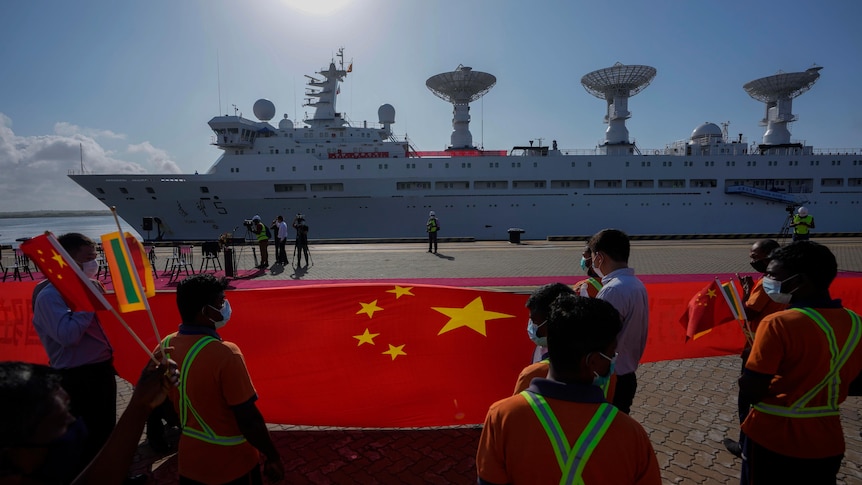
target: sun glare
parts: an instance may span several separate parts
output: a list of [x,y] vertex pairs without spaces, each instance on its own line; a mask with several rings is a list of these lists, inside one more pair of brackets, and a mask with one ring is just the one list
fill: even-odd
[[324,16],[336,13],[341,10],[353,0],[283,0],[285,4],[292,8],[307,14],[312,15]]

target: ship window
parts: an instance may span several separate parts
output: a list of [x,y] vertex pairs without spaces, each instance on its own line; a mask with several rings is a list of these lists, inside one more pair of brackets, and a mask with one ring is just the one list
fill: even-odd
[[449,164],[447,161],[444,166],[445,168],[449,168]]
[[825,178],[821,179],[821,185],[825,187],[839,187],[843,185],[843,179],[841,178]]
[[104,189],[100,188],[96,188],[97,192],[100,194],[105,194],[105,193]]
[[858,187],[862,186],[862,178],[848,178],[848,186],[853,187]]
[[435,182],[435,189],[469,189],[469,182],[465,181],[458,181],[454,182]]
[[343,192],[343,183],[327,183],[325,184],[311,184],[311,191],[313,192],[317,191],[334,192]]
[[651,164],[651,162],[647,161],[642,161],[641,164],[642,167],[649,167]]
[[200,192],[203,193],[209,193],[209,190],[207,186],[201,186],[200,188]]
[[471,168],[471,163],[469,162],[462,162],[461,164],[461,168]]
[[713,188],[717,186],[717,179],[691,179],[689,187],[696,188],[713,187]]
[[428,164],[428,168],[430,169],[432,168],[432,164],[430,161]]
[[592,166],[592,162],[587,162],[587,166],[590,167]]
[[342,163],[340,166],[340,170],[344,170],[345,168],[345,167]]
[[619,188],[621,185],[621,180],[594,180],[594,188]]
[[832,164],[833,166],[836,165],[840,165],[840,160],[832,160]]
[[543,188],[546,186],[546,182],[543,180],[524,180],[520,181],[512,181],[512,189],[524,189]]
[[128,189],[122,187],[118,189],[120,190],[120,192],[124,194],[128,194]]
[[508,188],[508,181],[477,181],[473,183],[475,189],[503,189]]
[[644,180],[626,180],[626,188],[650,188],[654,187],[654,181],[651,179]]
[[572,161],[574,162],[571,162],[571,167],[574,167],[572,168],[576,167],[576,162]]
[[630,165],[630,164],[627,160],[625,163],[626,168],[627,167],[631,166]]
[[685,179],[664,179],[659,181],[659,188],[685,188]]
[[511,166],[514,168],[519,168],[521,164],[519,163],[521,162],[512,162]]
[[361,169],[361,165],[359,164],[357,164],[356,167],[357,170],[360,170]]
[[589,180],[551,180],[551,188],[589,188]]
[[538,165],[537,162],[533,162],[533,167],[536,168],[537,168]]
[[154,194],[155,192],[154,188],[150,187],[146,187],[145,189],[147,193]]
[[305,184],[274,184],[274,192],[305,192],[306,188]]
[[489,168],[498,168],[499,166],[499,162],[489,162]]
[[428,190],[432,187],[430,182],[399,182],[395,185],[397,190]]

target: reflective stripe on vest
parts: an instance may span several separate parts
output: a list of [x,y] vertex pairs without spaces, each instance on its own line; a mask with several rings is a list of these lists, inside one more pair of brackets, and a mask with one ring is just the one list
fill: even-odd
[[[794,308],[793,310],[800,312],[812,319],[823,330],[826,335],[831,356],[829,370],[823,380],[789,406],[761,403],[753,405],[754,409],[769,414],[792,418],[800,418],[834,416],[839,415],[839,402],[840,370],[847,361],[859,342],[862,335],[862,323],[859,316],[848,309],[845,309],[851,317],[851,329],[843,348],[839,351],[837,341],[833,330],[824,317],[818,312],[811,308]],[[827,404],[823,406],[805,406],[826,387],[827,397]]]
[[[209,343],[218,341],[218,339],[208,336],[204,336],[193,345],[184,359],[180,374],[180,385],[179,389],[180,397],[179,407],[180,411],[180,422],[183,435],[211,444],[223,446],[231,446],[247,442],[243,435],[234,436],[221,436],[216,434],[204,421],[194,408],[186,392],[187,376],[192,363],[200,351]],[[202,429],[198,430],[187,426],[188,412],[191,412]],[[167,336],[163,347],[167,347],[171,338]]]
[[562,473],[560,484],[584,484],[582,477],[584,468],[592,453],[606,432],[618,412],[617,408],[607,403],[600,404],[596,412],[573,446],[569,447],[567,438],[555,415],[542,395],[523,390],[520,394],[526,399],[537,416],[550,440],[559,466]]
[[602,286],[600,282],[591,276],[587,281],[597,290],[601,290]]

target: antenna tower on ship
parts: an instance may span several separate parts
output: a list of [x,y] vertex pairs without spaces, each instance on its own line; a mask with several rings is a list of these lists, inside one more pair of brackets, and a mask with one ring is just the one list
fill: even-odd
[[628,109],[628,98],[637,94],[647,87],[658,73],[654,67],[643,65],[624,65],[618,62],[611,67],[594,71],[582,77],[581,83],[590,94],[607,102],[607,113],[604,120],[608,125],[603,146],[605,146],[608,154],[622,154],[633,153],[633,145],[629,140],[629,134],[624,121],[632,116]]
[[469,129],[470,116],[469,111],[469,103],[483,97],[496,83],[496,77],[489,73],[473,71],[471,67],[460,65],[453,71],[436,75],[427,79],[426,86],[438,97],[453,104],[453,131],[450,138],[451,144],[450,149],[475,149]]
[[780,73],[776,75],[765,77],[748,82],[743,87],[751,97],[766,104],[766,114],[760,125],[768,127],[763,136],[763,142],[760,147],[761,151],[773,147],[801,147],[801,144],[792,144],[787,124],[796,120],[796,116],[792,114],[792,100],[803,93],[810,89],[820,76],[821,67],[815,66],[802,72],[788,73]]

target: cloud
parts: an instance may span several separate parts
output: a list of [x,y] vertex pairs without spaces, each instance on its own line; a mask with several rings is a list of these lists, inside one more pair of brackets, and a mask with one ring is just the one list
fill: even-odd
[[120,140],[126,139],[126,134],[118,134],[108,130],[104,130],[80,127],[67,122],[57,122],[54,127],[55,134],[63,136],[72,136],[80,134],[92,138],[96,138]]
[[180,169],[165,151],[154,147],[148,142],[131,145],[126,149],[130,159],[141,153],[146,160],[140,163],[117,159],[115,152],[106,149],[95,139],[123,140],[126,136],[109,131],[84,128],[64,122],[56,123],[54,134],[33,136],[16,136],[12,128],[12,119],[0,112],[0,211],[13,211],[63,209],[103,209],[104,205],[66,176],[71,173],[80,173],[82,169],[88,173],[179,173]]

